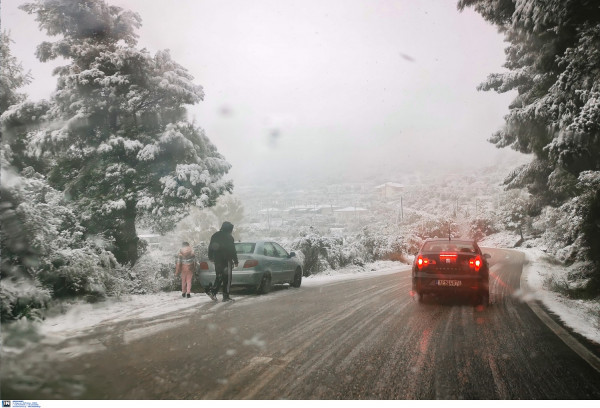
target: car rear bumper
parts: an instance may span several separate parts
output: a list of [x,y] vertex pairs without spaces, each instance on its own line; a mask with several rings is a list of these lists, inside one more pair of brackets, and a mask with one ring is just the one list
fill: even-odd
[[421,294],[426,293],[463,293],[484,292],[489,291],[489,284],[487,279],[479,276],[475,277],[471,275],[444,275],[423,274],[413,276],[412,283],[413,291]]

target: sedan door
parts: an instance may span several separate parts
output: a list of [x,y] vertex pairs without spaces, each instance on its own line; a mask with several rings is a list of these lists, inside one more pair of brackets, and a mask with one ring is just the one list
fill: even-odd
[[283,281],[287,282],[291,282],[293,280],[296,264],[290,257],[287,251],[277,243],[272,243],[277,252],[282,266],[282,277]]
[[267,263],[267,267],[271,272],[271,279],[273,284],[282,282],[282,263],[277,251],[271,242],[265,242],[263,246],[263,254],[265,257]]

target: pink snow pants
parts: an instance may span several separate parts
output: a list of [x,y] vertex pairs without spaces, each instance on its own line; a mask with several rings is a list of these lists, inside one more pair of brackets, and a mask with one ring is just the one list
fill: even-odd
[[[185,293],[190,294],[191,290],[193,273],[192,271],[186,270],[188,268],[184,268],[181,272],[182,289],[182,293]],[[187,291],[186,289],[187,286]]]

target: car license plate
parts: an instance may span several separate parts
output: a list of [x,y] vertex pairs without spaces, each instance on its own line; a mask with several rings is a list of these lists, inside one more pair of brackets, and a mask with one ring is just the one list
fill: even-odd
[[451,286],[455,287],[463,285],[461,284],[463,283],[459,280],[438,280],[437,283],[438,286]]

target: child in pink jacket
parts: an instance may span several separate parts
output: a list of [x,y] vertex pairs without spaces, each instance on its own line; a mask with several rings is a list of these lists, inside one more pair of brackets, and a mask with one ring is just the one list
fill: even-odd
[[182,247],[178,253],[177,258],[175,274],[177,275],[181,273],[182,289],[182,297],[190,298],[191,287],[192,283],[192,278],[195,271],[196,261],[194,252],[188,242],[183,242]]

